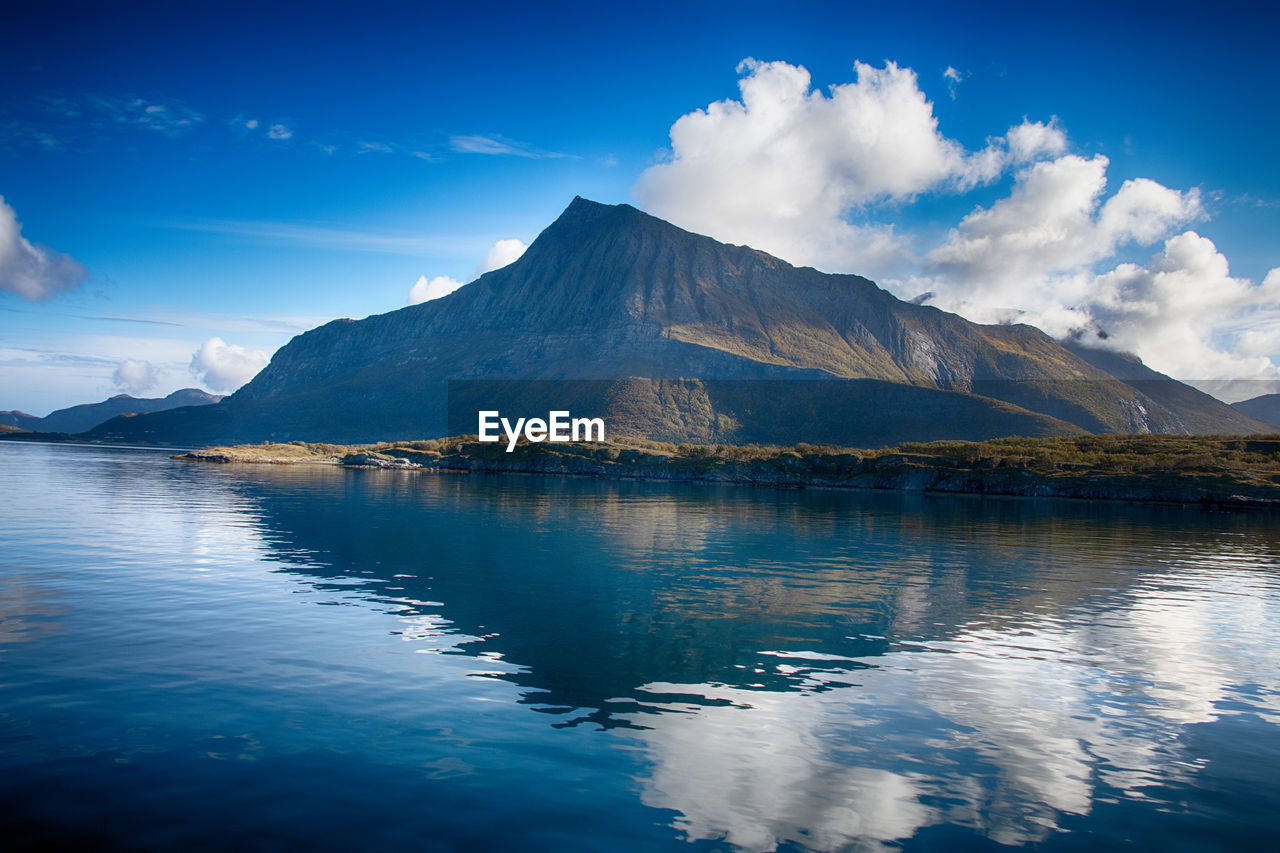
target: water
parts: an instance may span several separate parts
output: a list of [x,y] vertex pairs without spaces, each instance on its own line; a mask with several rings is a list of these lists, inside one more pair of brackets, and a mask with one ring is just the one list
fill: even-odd
[[92,849],[731,850],[1280,849],[1280,525],[1275,514],[1113,504],[779,490],[564,479],[184,463],[152,451],[0,444],[0,845],[12,850],[73,843]]

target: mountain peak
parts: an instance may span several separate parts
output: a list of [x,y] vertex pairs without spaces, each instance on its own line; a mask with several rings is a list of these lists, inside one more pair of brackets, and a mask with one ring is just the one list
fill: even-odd
[[630,205],[625,204],[609,205],[576,196],[559,216],[540,234],[535,243],[575,241],[600,228],[616,228],[641,222],[653,218]]
[[[202,440],[261,440],[264,436],[330,440],[376,440],[441,434],[449,380],[594,380],[617,384],[638,380],[650,391],[623,394],[665,427],[644,435],[729,436],[674,427],[717,409],[708,401],[692,402],[681,382],[759,382],[736,403],[725,397],[719,423],[739,425],[732,434],[782,440],[784,432],[753,432],[758,403],[798,417],[788,441],[808,440],[839,405],[804,387],[809,379],[863,382],[850,388],[887,389],[870,408],[901,411],[902,424],[922,422],[930,428],[901,434],[937,438],[975,435],[960,429],[981,408],[984,434],[1005,430],[1170,431],[1250,432],[1262,426],[1161,376],[1175,391],[1150,394],[1124,382],[1146,380],[1147,374],[1126,361],[1122,378],[1095,364],[1103,355],[1079,356],[1030,326],[979,326],[935,308],[904,303],[865,278],[793,266],[764,252],[698,235],[625,204],[607,205],[577,195],[516,262],[492,271],[443,298],[363,320],[332,322],[297,337],[275,354],[267,367],[223,405],[139,422],[141,426],[189,420],[207,430]],[[932,389],[940,402],[927,417],[911,413],[917,388]],[[851,428],[840,440],[852,444],[869,435]]]

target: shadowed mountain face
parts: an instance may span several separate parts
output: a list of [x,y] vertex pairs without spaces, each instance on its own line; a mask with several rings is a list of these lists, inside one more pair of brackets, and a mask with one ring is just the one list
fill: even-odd
[[[1016,433],[1191,431],[1250,433],[1265,427],[1213,399],[1150,371],[1146,372],[1187,392],[1156,397],[1027,325],[981,326],[935,308],[903,302],[864,278],[797,268],[759,251],[692,234],[625,205],[605,206],[578,198],[511,266],[487,274],[447,297],[358,321],[337,320],[294,338],[254,380],[216,408],[172,412],[105,424],[93,434],[106,439],[176,443],[278,439],[353,441],[424,437],[446,433],[447,380],[590,380],[603,384],[596,393],[575,389],[582,407],[606,418],[623,411],[627,432],[663,439],[792,442],[812,439],[820,425],[826,441],[858,445],[891,434],[897,415],[924,424],[910,438],[975,438]],[[840,429],[815,397],[814,379],[840,380]],[[541,409],[566,407],[552,394]]]
[[157,412],[185,406],[204,406],[219,402],[223,398],[195,388],[188,388],[176,391],[163,398],[137,398],[127,394],[120,394],[98,403],[83,404],[57,410],[42,418],[19,412],[0,412],[0,424],[6,424],[33,431],[73,433],[84,432],[110,419],[127,413],[140,414]]
[[1280,429],[1280,394],[1268,394],[1231,404],[1234,409],[1250,417],[1263,421]]

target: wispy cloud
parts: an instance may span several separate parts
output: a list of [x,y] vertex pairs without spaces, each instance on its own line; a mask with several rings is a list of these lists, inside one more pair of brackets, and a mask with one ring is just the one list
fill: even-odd
[[27,147],[50,151],[85,149],[97,145],[105,134],[117,129],[143,129],[171,138],[183,137],[207,121],[205,115],[174,99],[93,93],[71,94],[33,94],[21,104],[23,117],[0,124],[0,146],[8,148]]
[[541,150],[520,142],[506,139],[500,136],[466,135],[454,135],[449,138],[450,148],[453,152],[503,156],[515,156],[533,159],[547,159],[568,157],[564,153]]
[[34,364],[62,367],[114,367],[119,363],[115,359],[61,352],[51,352],[29,347],[12,347],[8,348],[0,348],[0,366],[22,366]]
[[259,221],[223,221],[169,223],[162,226],[180,230],[227,235],[268,243],[283,243],[323,249],[417,256],[432,255],[451,257],[473,256],[488,247],[482,237],[379,233],[305,224]]
[[0,149],[11,150],[18,148],[33,148],[45,151],[58,151],[64,147],[62,136],[57,129],[46,124],[22,120],[14,120],[0,124]]
[[177,325],[188,328],[214,330],[221,333],[234,333],[240,335],[276,335],[283,333],[291,335],[317,327],[334,319],[333,315],[295,315],[255,316],[208,314],[192,315],[174,314],[166,316]]
[[148,130],[173,139],[182,138],[204,124],[219,129],[244,143],[256,141],[270,145],[299,144],[328,156],[397,155],[432,162],[452,144],[453,150],[474,153],[502,154],[532,158],[555,158],[567,155],[542,150],[500,137],[469,136],[453,137],[450,143],[418,135],[398,140],[372,137],[357,132],[333,130],[302,134],[291,116],[262,116],[243,111],[231,116],[208,116],[173,98],[93,93],[42,93],[29,95],[21,104],[21,117],[0,122],[0,150],[82,151],[97,148],[110,134],[136,128]]
[[85,114],[102,116],[117,124],[138,126],[172,137],[183,135],[204,121],[205,116],[177,101],[152,99],[130,96],[122,97],[90,94],[84,97],[79,104],[67,103],[64,107],[66,116],[73,118]]
[[34,309],[0,306],[0,312],[45,317],[55,317],[106,323],[136,325],[150,327],[214,330],[227,333],[250,334],[275,334],[282,333],[295,334],[321,325],[335,318],[329,315],[301,315],[249,316],[225,314],[200,314],[166,313],[150,316],[124,317],[67,312],[51,311],[45,308]]
[[267,120],[252,116],[246,113],[241,113],[225,122],[226,126],[230,127],[236,135],[242,138],[263,138],[275,141],[285,141],[293,139],[295,134],[289,118],[278,118]]
[[25,314],[38,315],[44,317],[52,316],[106,322],[147,325],[152,326],[179,327],[185,325],[180,323],[161,320],[71,313],[63,312],[39,311],[0,306],[0,311]]

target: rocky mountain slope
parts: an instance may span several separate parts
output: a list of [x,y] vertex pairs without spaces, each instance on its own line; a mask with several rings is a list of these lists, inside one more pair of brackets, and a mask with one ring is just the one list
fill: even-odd
[[[92,433],[99,439],[183,444],[296,439],[350,442],[443,435],[473,421],[475,408],[519,400],[529,414],[555,407],[607,418],[629,434],[665,440],[871,443],[889,441],[1099,432],[1259,432],[1269,428],[1210,397],[1117,355],[1066,347],[1030,325],[983,326],[934,308],[903,302],[865,278],[800,269],[762,252],[690,233],[625,205],[607,206],[577,198],[518,260],[440,299],[360,320],[337,320],[293,338],[255,379],[219,405],[108,421]],[[491,380],[543,380],[541,385],[493,384]]]

